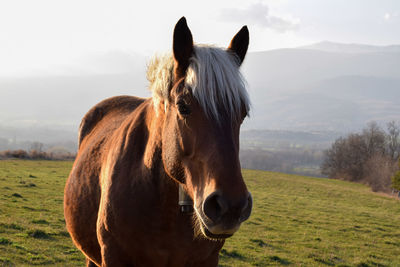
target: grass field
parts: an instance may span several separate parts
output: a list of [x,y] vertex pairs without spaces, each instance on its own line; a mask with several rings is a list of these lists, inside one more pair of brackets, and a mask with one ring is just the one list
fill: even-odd
[[[220,266],[393,266],[400,266],[400,200],[373,193],[365,186],[336,180],[320,179],[260,171],[244,170],[244,177],[253,195],[254,205],[252,216],[232,238],[228,239],[221,253]],[[0,266],[29,266],[36,265],[59,266],[84,266],[84,257],[73,245],[65,229],[62,209],[63,191],[66,178],[73,162],[39,161],[21,161],[0,161]]]

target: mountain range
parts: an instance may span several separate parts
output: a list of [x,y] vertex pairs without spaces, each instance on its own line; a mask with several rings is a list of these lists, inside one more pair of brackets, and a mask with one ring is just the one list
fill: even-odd
[[[244,124],[243,129],[276,129],[288,131],[321,131],[346,132],[358,130],[369,121],[374,120],[382,124],[392,120],[400,121],[400,45],[378,46],[322,42],[308,46],[248,53],[242,68],[243,73],[247,80],[252,106],[250,117]],[[80,120],[87,110],[97,102],[107,97],[123,94],[136,95],[145,97],[150,95],[145,77],[146,58],[137,54],[118,52],[92,58],[82,66],[69,66],[70,73],[16,78],[0,78],[0,138],[13,138],[17,135],[22,136],[18,131],[42,128],[63,130],[73,134],[70,139],[74,140]],[[43,142],[49,138],[44,135],[36,137],[33,130],[31,139]],[[24,138],[29,138],[29,134],[24,133]]]
[[254,118],[248,122],[247,127],[257,129],[316,130],[330,130],[344,132],[358,130],[368,122],[374,120],[381,123],[385,123],[391,120],[400,120],[400,106],[397,101],[400,97],[400,46],[389,46],[385,47],[361,45],[350,45],[326,42],[322,42],[311,46],[291,49],[283,49],[249,54],[243,70],[249,82],[250,94],[253,100]]

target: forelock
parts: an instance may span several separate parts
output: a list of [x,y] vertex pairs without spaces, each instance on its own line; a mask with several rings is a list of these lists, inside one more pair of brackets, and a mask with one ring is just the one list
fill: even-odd
[[[212,46],[202,45],[196,45],[188,67],[185,82],[192,90],[194,96],[208,117],[220,121],[222,116],[221,111],[225,111],[232,119],[238,119],[243,112],[243,107],[247,115],[250,108],[250,101],[245,87],[246,83],[239,69],[238,59],[231,53],[224,49]],[[147,77],[150,83],[149,88],[152,92],[153,100],[157,111],[160,102],[168,103],[170,90],[173,85],[173,78],[174,60],[171,52],[170,54],[156,55],[150,62],[148,66]]]
[[242,114],[242,108],[245,108],[245,112],[248,113],[250,106],[249,98],[246,90],[245,81],[240,71],[238,60],[233,54],[224,49],[212,46],[200,45],[194,47],[194,55],[187,71],[186,80],[186,84],[192,88],[194,96],[198,101],[207,115],[219,121],[221,118],[221,111],[227,112],[230,117],[237,120]]

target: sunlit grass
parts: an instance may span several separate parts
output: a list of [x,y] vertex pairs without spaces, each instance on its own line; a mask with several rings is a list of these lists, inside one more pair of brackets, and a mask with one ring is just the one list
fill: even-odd
[[51,161],[21,161],[0,161],[0,266],[27,266],[38,265],[61,266],[82,266],[84,257],[74,246],[65,228],[63,216],[63,191],[66,179],[71,168],[73,162]]
[[221,266],[269,266],[284,265],[301,266],[400,266],[400,201],[392,198],[372,193],[366,186],[341,181],[290,175],[278,173],[244,170],[244,175],[254,198],[254,204],[253,213],[249,220],[241,227],[240,232],[227,241],[221,254],[222,258]]
[[[220,266],[400,266],[400,201],[380,194],[374,194],[366,186],[340,181],[305,177],[260,171],[244,170],[244,176],[254,199],[254,205],[251,217],[232,238],[228,239],[221,253]],[[66,231],[63,216],[63,190],[66,178],[72,166],[72,162],[52,161],[18,161],[0,161],[0,266],[29,266],[36,265],[59,266],[84,266],[84,257],[74,246]]]

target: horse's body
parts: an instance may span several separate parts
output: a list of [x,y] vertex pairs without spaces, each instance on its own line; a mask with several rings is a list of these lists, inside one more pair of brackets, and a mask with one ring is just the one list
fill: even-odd
[[[207,117],[201,109],[201,105],[192,99],[190,105],[172,104],[165,99],[156,97],[145,99],[127,96],[120,96],[105,100],[94,107],[87,113],[82,121],[79,134],[79,151],[65,189],[64,211],[67,227],[76,246],[84,252],[89,266],[216,266],[218,262],[218,254],[224,243],[224,239],[234,233],[242,222],[250,215],[251,199],[242,180],[237,156],[239,121],[235,124],[233,119],[215,123]],[[187,96],[182,92],[184,85],[182,78],[186,75],[189,64],[185,67],[176,45],[180,37],[174,36],[174,73],[166,84],[170,94],[182,98]],[[178,205],[178,183],[183,184],[188,195],[194,200],[194,214],[182,213]],[[194,127],[194,121],[202,127],[215,126],[202,132]],[[181,20],[174,31],[179,33],[179,27],[186,26],[186,22]],[[212,144],[214,151],[203,151],[208,143]],[[189,129],[182,135],[182,128],[191,125]],[[210,153],[211,159],[204,157],[206,153]],[[230,181],[223,181],[223,177],[228,177]],[[218,161],[218,155],[224,156]]]

